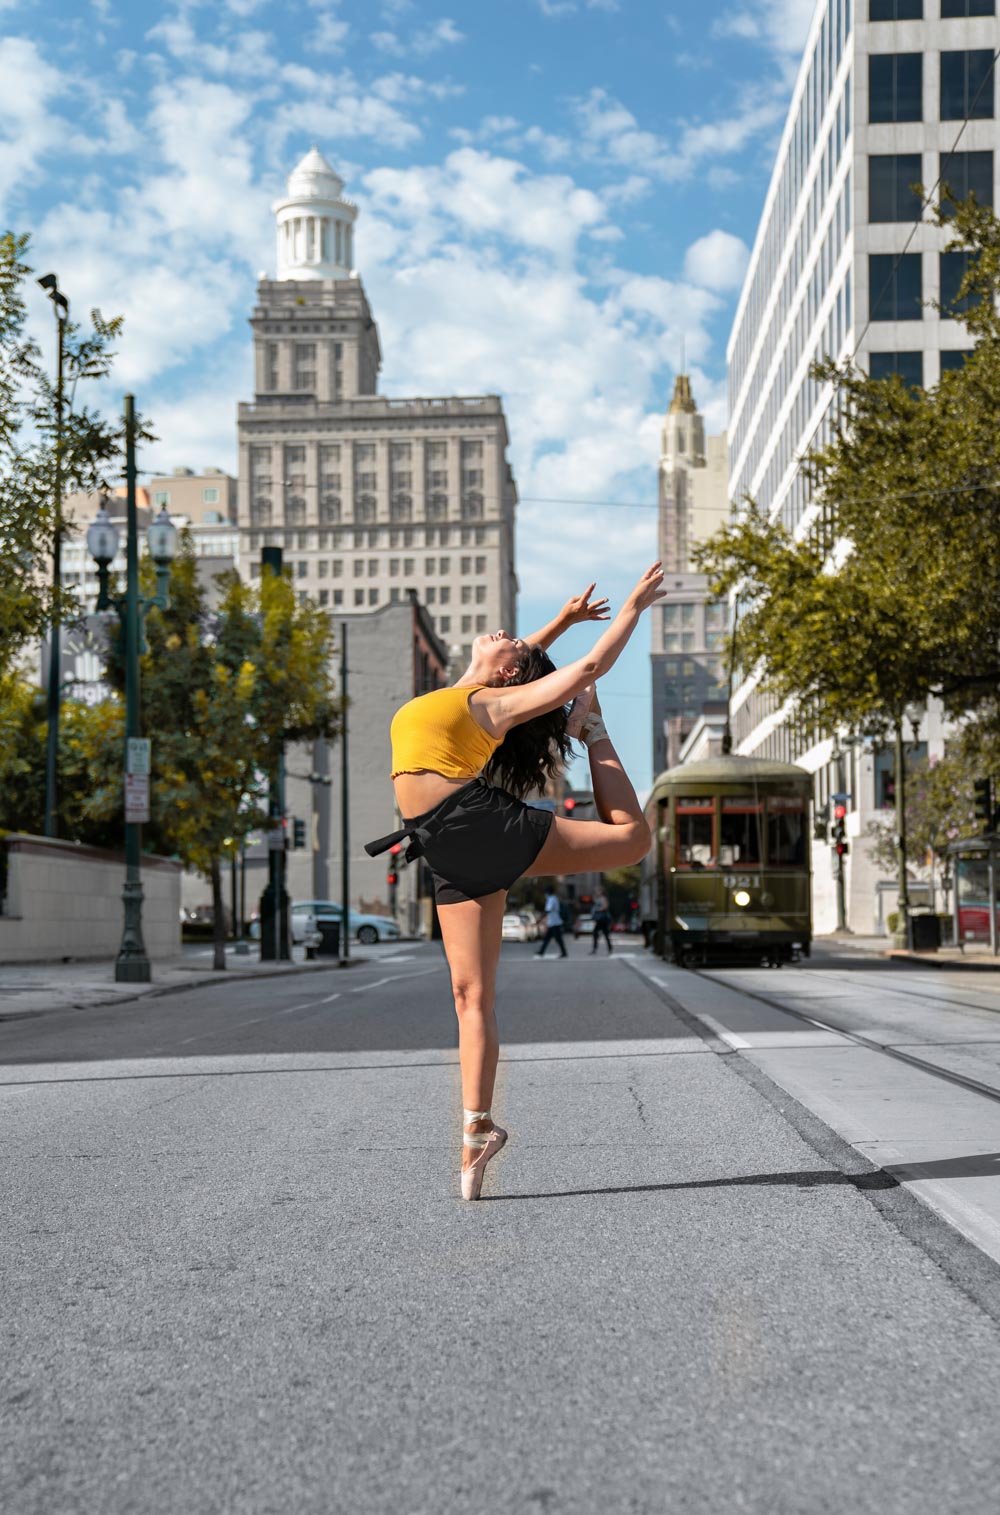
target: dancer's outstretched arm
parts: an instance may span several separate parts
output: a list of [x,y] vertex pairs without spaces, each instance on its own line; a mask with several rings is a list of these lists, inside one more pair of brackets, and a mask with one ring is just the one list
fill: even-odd
[[583,593],[570,598],[556,617],[541,630],[524,638],[527,643],[538,646],[545,650],[561,635],[572,626],[587,621],[603,621],[611,618],[607,597],[591,602],[591,598],[597,582],[590,584]]
[[495,735],[502,736],[514,726],[556,709],[570,700],[588,685],[608,672],[617,660],[634,631],[643,610],[664,596],[662,566],[658,562],[645,572],[617,615],[598,640],[591,653],[540,679],[521,685],[512,685],[498,689],[482,688],[470,696],[470,707],[482,725]]

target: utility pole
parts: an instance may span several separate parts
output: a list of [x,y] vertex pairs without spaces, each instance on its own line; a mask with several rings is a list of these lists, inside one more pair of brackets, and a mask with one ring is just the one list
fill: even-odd
[[[260,960],[288,961],[291,957],[288,926],[288,899],[285,882],[284,750],[280,743],[269,778],[268,882],[260,902]],[[261,553],[261,573],[269,571],[280,577],[283,570],[283,554],[281,546],[264,546]]]
[[[127,525],[126,548],[125,645],[127,774],[132,771],[133,742],[140,738],[139,589],[136,491],[135,427],[134,397],[125,395]],[[150,964],[142,936],[141,822],[129,819],[128,797],[126,803],[125,844],[126,876],[123,892],[124,918],[123,935],[114,970],[117,982],[150,982]]]
[[342,708],[341,751],[341,889],[342,925],[339,958],[341,964],[346,965],[349,959],[350,911],[350,866],[349,851],[350,839],[349,816],[349,761],[348,738],[348,628],[346,622],[341,622],[341,633],[340,689]]
[[907,870],[905,791],[905,757],[902,716],[897,721],[895,733],[895,796],[896,818],[896,843],[898,874],[897,930],[894,934],[894,945],[898,948],[909,948],[911,944]]
[[56,314],[58,348],[57,355],[56,412],[54,477],[53,596],[53,614],[50,629],[47,723],[45,810],[45,836],[55,838],[58,832],[58,791],[57,786],[61,683],[61,639],[60,618],[63,472],[62,463],[63,443],[65,327],[69,308],[69,301],[58,289],[56,276],[48,273],[37,281],[46,290]]

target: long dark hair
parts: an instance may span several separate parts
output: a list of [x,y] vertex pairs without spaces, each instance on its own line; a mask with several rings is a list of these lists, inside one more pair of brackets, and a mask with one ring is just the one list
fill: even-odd
[[[482,772],[491,785],[503,788],[519,797],[543,789],[546,780],[555,778],[572,751],[567,732],[568,707],[561,706],[546,714],[535,717],[510,729]],[[527,684],[555,671],[555,664],[540,647],[531,645],[523,658],[516,674],[506,686]]]

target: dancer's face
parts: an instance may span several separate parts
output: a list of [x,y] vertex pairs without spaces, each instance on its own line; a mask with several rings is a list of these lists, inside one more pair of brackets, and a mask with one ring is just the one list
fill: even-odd
[[476,663],[489,673],[489,683],[499,685],[509,682],[519,669],[522,661],[528,650],[527,643],[518,638],[509,636],[505,630],[501,629],[493,633],[486,634],[476,638],[474,645]]

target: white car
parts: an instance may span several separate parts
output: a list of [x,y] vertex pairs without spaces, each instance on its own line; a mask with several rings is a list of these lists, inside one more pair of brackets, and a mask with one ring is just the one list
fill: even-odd
[[511,940],[525,942],[530,940],[528,923],[526,917],[518,913],[509,912],[503,915],[501,934],[503,940]]
[[[399,940],[401,933],[398,922],[391,917],[359,912],[351,910],[349,915],[351,934],[362,945],[371,945],[383,941]],[[326,922],[335,921],[342,922],[343,912],[340,904],[330,901],[307,901],[294,903],[291,909],[292,927],[294,937],[296,916],[300,914],[314,914],[318,928]]]

